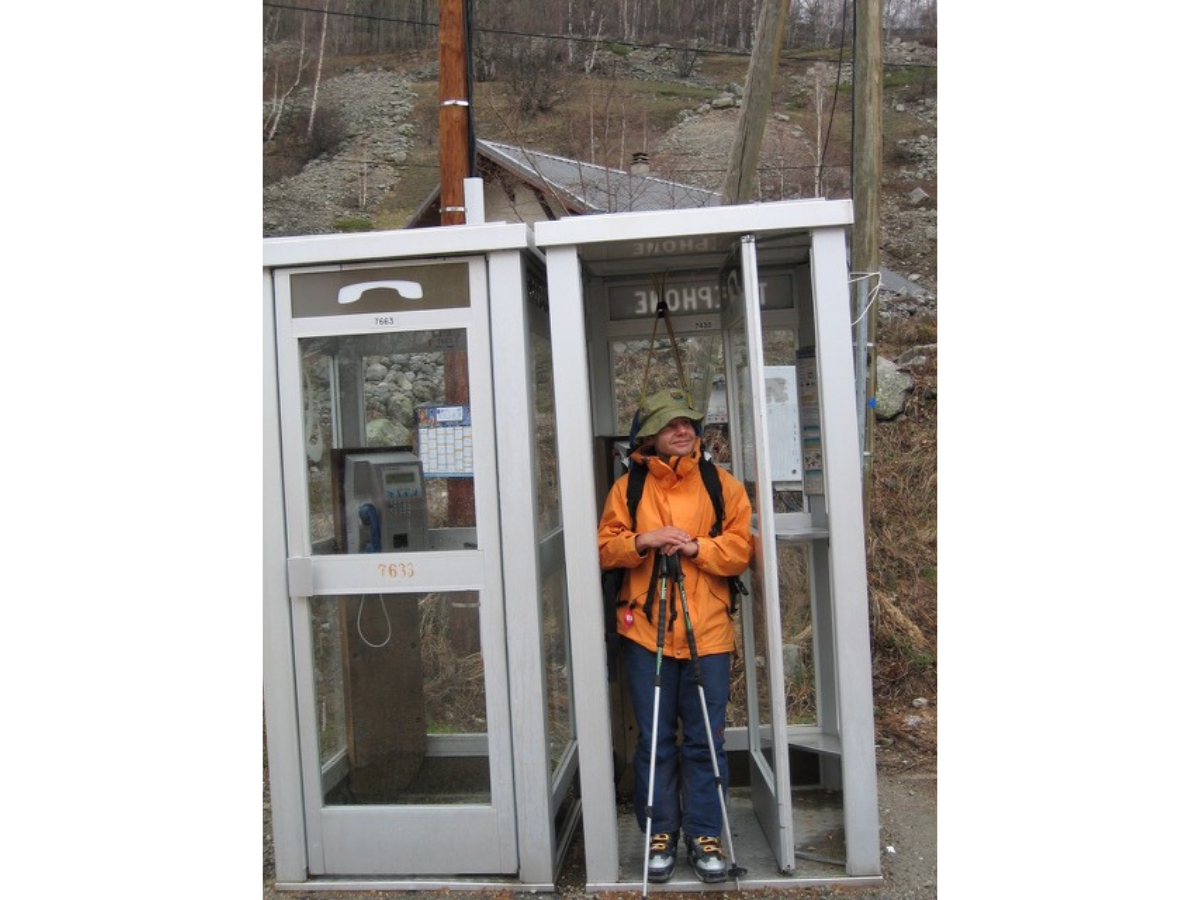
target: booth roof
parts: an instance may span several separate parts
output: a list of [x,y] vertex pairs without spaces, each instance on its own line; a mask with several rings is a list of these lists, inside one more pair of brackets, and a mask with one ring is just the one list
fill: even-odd
[[[476,155],[506,170],[530,185],[554,195],[571,215],[698,208],[720,205],[720,194],[706,189],[648,175],[641,175],[551,154],[493,141],[476,139]],[[882,268],[882,289],[903,296],[921,295],[924,291],[921,287],[898,273]],[[440,185],[427,198],[410,220],[408,228],[437,225]]]
[[[697,208],[720,205],[720,195],[713,191],[649,175],[642,175],[506,144],[479,139],[475,142],[477,155],[530,185],[555,197],[570,215]],[[440,198],[440,186],[425,200],[410,220],[409,228],[435,224]]]
[[720,205],[720,195],[713,191],[648,175],[642,175],[504,144],[480,140],[478,144],[481,154],[532,183],[544,184],[564,198],[576,213],[626,212],[694,208]]

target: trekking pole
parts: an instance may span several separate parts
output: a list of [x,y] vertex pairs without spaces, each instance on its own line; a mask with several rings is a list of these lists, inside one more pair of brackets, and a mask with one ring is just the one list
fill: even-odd
[[654,683],[653,710],[647,802],[645,812],[645,846],[643,872],[642,897],[646,898],[648,894],[648,872],[653,822],[654,788],[657,747],[657,739],[661,689],[661,666],[665,636],[665,626],[667,603],[668,578],[666,556],[660,553],[659,558],[660,597],[659,605]]
[[728,873],[736,879],[741,875],[747,873],[745,869],[737,865],[734,850],[731,827],[725,798],[723,781],[721,775],[710,722],[695,638],[689,612],[681,567],[677,554],[666,558],[678,587],[687,640],[696,678],[706,733],[728,849],[730,862]]

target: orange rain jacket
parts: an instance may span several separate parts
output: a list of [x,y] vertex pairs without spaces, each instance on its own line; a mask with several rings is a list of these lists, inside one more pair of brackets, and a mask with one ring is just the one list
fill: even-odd
[[[751,507],[744,486],[724,469],[718,469],[724,497],[725,515],[720,536],[709,538],[716,516],[699,469],[700,444],[698,439],[690,455],[665,459],[636,450],[630,458],[650,466],[636,513],[638,532],[647,532],[668,524],[688,531],[698,541],[699,553],[695,559],[679,555],[689,613],[699,656],[733,651],[735,639],[727,576],[741,574],[752,560]],[[598,529],[599,558],[602,569],[630,568],[622,586],[617,605],[617,632],[652,651],[656,651],[660,597],[652,550],[641,556],[636,550],[626,497],[629,476],[621,475],[607,496]],[[683,612],[675,589],[676,620],[665,631],[663,649],[664,657],[685,659],[690,657]],[[671,620],[671,588],[669,584],[667,622]],[[643,608],[649,591],[651,620]]]

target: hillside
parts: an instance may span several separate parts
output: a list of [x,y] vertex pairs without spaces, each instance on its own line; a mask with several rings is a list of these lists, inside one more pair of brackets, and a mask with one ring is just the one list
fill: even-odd
[[[314,138],[307,142],[295,135],[307,122],[312,89],[302,86],[287,100],[288,110],[272,140],[264,143],[264,235],[323,233],[366,226],[376,229],[402,227],[438,183],[438,89],[436,55],[411,53],[404,57],[353,57],[327,61],[320,91]],[[478,82],[474,88],[475,130],[479,137],[625,169],[635,149],[649,153],[653,174],[719,189],[737,116],[736,100],[746,73],[746,56],[702,56],[686,79],[677,78],[668,51],[636,50],[624,54],[600,53],[592,75],[565,73],[540,113],[524,112],[516,88],[502,80]],[[936,49],[895,42],[887,47],[884,121],[883,264],[936,293]],[[815,196],[819,148],[823,153],[820,182],[823,197],[848,197],[851,123],[850,65],[842,61],[839,90],[833,89],[839,66],[835,50],[809,54],[785,53],[781,59],[760,160],[760,200]],[[928,198],[915,205],[910,198],[919,188]],[[265,105],[275,88],[264,82]]]
[[[901,415],[876,427],[868,551],[878,724],[882,751],[892,746],[924,754],[936,753],[936,680],[937,160],[936,49],[893,42],[886,51],[881,253],[884,267],[910,280],[901,292],[880,293],[880,356],[899,361],[914,382]],[[354,57],[326,61],[314,144],[295,137],[295,125],[307,119],[310,92],[297,90],[274,138],[264,144],[264,236],[403,227],[437,184],[437,55],[413,53],[405,57]],[[570,73],[547,94],[545,112],[522,112],[515,86],[500,80],[478,83],[475,89],[476,134],[483,137],[625,169],[633,150],[647,150],[654,174],[719,190],[737,119],[736,101],[748,62],[745,56],[704,56],[685,80],[677,77],[666,50],[600,54],[592,74]],[[819,148],[823,148],[822,195],[849,197],[851,105],[848,63],[839,70],[834,53],[782,55],[760,162],[760,200],[814,196]]]

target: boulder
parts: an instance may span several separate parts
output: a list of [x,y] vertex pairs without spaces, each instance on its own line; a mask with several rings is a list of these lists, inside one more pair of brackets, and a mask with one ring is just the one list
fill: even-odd
[[899,369],[893,361],[880,357],[876,363],[875,417],[877,421],[885,421],[895,418],[903,411],[906,398],[914,387],[914,381],[911,375]]

